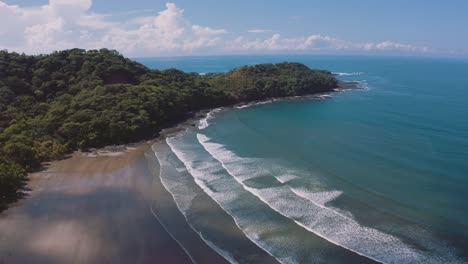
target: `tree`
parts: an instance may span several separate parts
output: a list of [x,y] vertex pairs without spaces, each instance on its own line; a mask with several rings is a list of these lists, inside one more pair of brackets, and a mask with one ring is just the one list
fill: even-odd
[[12,198],[16,195],[17,190],[23,186],[26,179],[26,171],[18,164],[9,162],[8,164],[4,161],[0,160],[0,205],[6,201]]
[[33,145],[28,145],[24,143],[20,142],[14,142],[8,141],[2,149],[5,156],[9,157],[10,160],[26,168],[34,168],[39,165],[39,161],[36,156],[36,150]]

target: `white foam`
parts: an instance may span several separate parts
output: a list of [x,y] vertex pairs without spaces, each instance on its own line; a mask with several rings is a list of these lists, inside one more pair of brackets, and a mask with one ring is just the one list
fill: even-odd
[[357,84],[358,88],[365,90],[369,90],[368,82],[365,80],[357,80],[358,86]]
[[333,72],[332,74],[339,76],[355,76],[362,75],[365,73],[361,72]]
[[234,264],[238,264],[239,262],[235,259],[231,253],[227,251],[222,249],[212,242],[208,240],[205,238],[204,237],[202,233],[200,233],[200,236],[204,242],[217,252],[218,254],[222,256],[231,263]]
[[[227,213],[231,216],[241,231],[254,243],[282,263],[299,263],[294,257],[300,253],[295,251],[301,250],[296,246],[301,242],[292,243],[293,238],[280,239],[277,237],[271,237],[271,234],[287,234],[289,233],[285,230],[286,226],[279,224],[268,216],[263,215],[257,208],[256,201],[251,200],[247,201],[251,208],[247,207],[245,201],[243,204],[241,195],[246,192],[245,187],[238,183],[236,179],[225,173],[221,163],[214,158],[202,160],[204,162],[197,162],[198,159],[194,151],[186,148],[181,144],[177,144],[177,138],[168,138],[166,141],[173,152],[184,164],[198,185]],[[267,223],[258,219],[268,219]],[[215,174],[221,169],[224,173]],[[321,256],[314,256],[315,260]],[[213,167],[209,170],[206,170],[207,167]]]
[[257,189],[248,186],[243,182],[247,179],[252,179],[251,172],[256,168],[248,168],[248,164],[256,164],[248,159],[239,157],[220,144],[214,143],[203,134],[197,134],[197,138],[202,145],[243,187],[279,213],[291,219],[309,231],[335,244],[343,247],[358,254],[383,263],[455,263],[459,261],[452,252],[447,252],[443,246],[436,255],[416,249],[404,243],[398,238],[375,229],[362,226],[352,218],[324,205],[342,194],[338,191],[315,193],[308,193],[300,189],[293,189],[286,185]]
[[181,174],[177,173],[172,174],[167,171],[173,168],[180,173],[184,169],[180,168],[176,168],[171,166],[171,164],[166,164],[169,162],[164,160],[158,152],[154,151],[157,158],[160,164],[160,176],[161,182],[164,187],[173,197],[176,204],[181,212],[185,215],[190,208],[192,204],[193,199],[196,197],[196,193],[185,185],[183,179],[181,178]]
[[332,97],[330,94],[321,94],[323,95],[319,95],[318,98],[323,99],[333,98]]
[[308,200],[312,202],[320,205],[323,206],[339,197],[343,192],[341,191],[337,191],[315,192],[311,192],[305,189],[301,188],[291,188],[291,189],[295,194]]
[[204,118],[200,119],[198,129],[201,130],[202,130],[208,127],[209,126],[209,122],[208,121],[213,118],[213,114],[222,110],[221,108],[216,108],[207,113],[207,114]]
[[[178,174],[174,174],[166,173],[165,169],[166,170],[172,168],[172,164],[168,164],[155,150],[154,152],[157,158],[160,163],[160,176],[161,182],[165,189],[170,193],[173,198],[179,210],[183,215],[189,225],[200,237],[206,244],[231,263],[235,264],[239,263],[228,251],[224,250],[209,240],[204,236],[202,232],[193,227],[188,220],[187,214],[192,204],[192,202],[196,195],[191,188],[188,187],[188,184],[182,179],[182,175]],[[178,172],[187,171],[187,168],[179,168],[175,168]],[[191,258],[194,263],[196,263],[192,257],[185,248],[184,249]],[[154,217],[158,216],[153,212]]]
[[299,178],[298,176],[289,174],[282,174],[274,177],[280,182],[283,183],[283,184],[288,182]]
[[267,104],[272,103],[280,99],[270,99],[268,100],[267,100],[256,102],[247,103],[239,106],[237,106],[234,108],[241,109],[251,107],[253,106]]
[[237,109],[241,109],[246,108],[251,106],[251,104],[243,104],[245,105],[237,106],[236,107]]
[[198,128],[201,130],[207,128],[209,126],[207,118],[208,119],[207,117],[206,117],[202,119],[200,119]]
[[280,99],[272,99],[270,100],[262,101],[254,103],[254,105],[258,105],[269,104],[274,102]]

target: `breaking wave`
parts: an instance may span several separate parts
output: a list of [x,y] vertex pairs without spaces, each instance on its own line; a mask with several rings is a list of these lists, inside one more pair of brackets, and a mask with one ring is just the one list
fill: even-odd
[[363,226],[348,215],[325,205],[341,195],[341,191],[317,192],[312,192],[305,189],[292,188],[287,184],[274,185],[270,187],[266,186],[256,187],[251,183],[258,179],[274,176],[283,184],[295,179],[290,175],[274,175],[274,171],[266,169],[272,165],[262,164],[260,159],[242,158],[220,144],[212,142],[210,138],[202,134],[197,134],[198,141],[223,167],[243,188],[254,195],[278,213],[292,220],[309,231],[335,244],[361,255],[382,263],[455,263],[459,261],[448,247],[441,242],[431,248],[431,252],[437,252],[436,257],[432,254],[412,247],[396,237],[375,229]]

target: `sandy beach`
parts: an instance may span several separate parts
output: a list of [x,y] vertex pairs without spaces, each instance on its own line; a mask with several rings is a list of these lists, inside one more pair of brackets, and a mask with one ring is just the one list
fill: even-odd
[[[193,250],[199,250],[195,257],[173,238],[155,216],[151,206],[155,198],[153,186],[154,174],[157,170],[150,171],[145,154],[149,147],[147,143],[134,148],[127,148],[123,151],[105,152],[90,154],[76,153],[71,158],[50,163],[46,170],[32,174],[27,187],[32,190],[27,196],[0,214],[0,263],[190,263],[194,262],[225,263],[224,259],[213,251],[181,220],[182,215],[172,211],[181,224],[180,228],[191,243]],[[167,210],[176,210],[167,199]]]
[[[170,193],[163,187],[159,178],[159,164],[149,143],[138,143],[130,146],[111,146],[85,153],[76,152],[67,159],[52,162],[43,170],[29,175],[26,197],[11,205],[10,208],[0,213],[0,264],[7,263],[230,263],[211,248],[189,225],[175,203]],[[217,212],[219,216],[223,215],[220,233],[226,235],[247,255],[251,254],[257,263],[274,263],[278,261],[257,247],[242,234],[230,217],[223,212]],[[200,111],[186,121],[160,131],[160,139],[175,135],[190,126],[196,125],[200,119],[205,118],[209,111]],[[199,205],[199,210],[213,213],[218,207],[209,197],[199,198],[194,203]],[[282,98],[288,100],[319,98],[323,95]],[[356,89],[355,84],[347,84],[339,89]],[[245,107],[244,103],[232,107]]]

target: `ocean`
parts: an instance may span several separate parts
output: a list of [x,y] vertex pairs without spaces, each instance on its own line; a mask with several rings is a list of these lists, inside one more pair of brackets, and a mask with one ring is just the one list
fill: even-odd
[[[232,263],[340,263],[468,263],[468,60],[441,58],[356,56],[267,55],[263,56],[220,56],[136,59],[152,69],[177,68],[184,71],[201,73],[226,72],[238,66],[286,61],[303,63],[312,68],[329,70],[337,74],[339,79],[358,82],[363,89],[346,91],[315,99],[281,100],[212,111],[195,126],[153,147],[161,169],[158,179],[171,196],[188,223],[210,247]],[[180,236],[180,244],[188,243]]]

